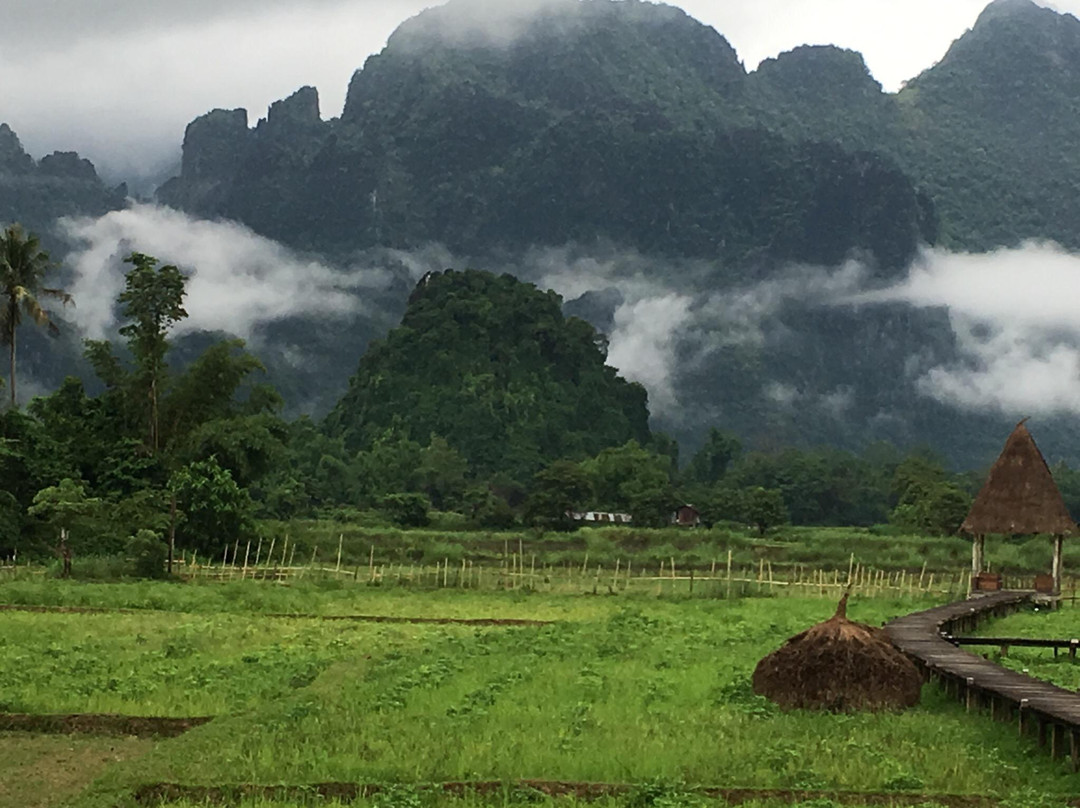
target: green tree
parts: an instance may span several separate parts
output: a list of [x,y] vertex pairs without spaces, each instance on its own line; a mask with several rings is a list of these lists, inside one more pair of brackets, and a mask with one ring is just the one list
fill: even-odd
[[474,527],[480,529],[505,529],[513,527],[517,521],[514,511],[506,500],[488,486],[474,486],[466,491],[463,498],[465,513]]
[[33,503],[28,510],[28,516],[39,518],[48,525],[53,536],[70,532],[78,526],[84,525],[98,514],[101,503],[99,499],[87,496],[85,489],[81,482],[77,482],[69,478],[64,478],[56,485],[42,489],[34,496]]
[[721,484],[712,489],[700,508],[702,520],[705,524],[711,526],[719,522],[730,521],[744,524],[748,521],[747,512],[747,491],[730,485]]
[[143,421],[149,450],[156,455],[160,446],[159,402],[166,383],[167,371],[165,360],[169,348],[168,333],[175,324],[188,316],[183,304],[185,293],[185,278],[178,268],[172,265],[158,266],[158,259],[134,251],[124,261],[132,265],[125,278],[125,289],[119,296],[123,315],[131,321],[120,328],[120,334],[126,338],[136,365],[133,381],[139,396],[143,399]]
[[440,436],[432,435],[428,446],[421,452],[418,473],[420,488],[426,493],[434,507],[439,510],[446,510],[459,504],[467,486],[468,463],[462,455],[452,447]]
[[148,529],[141,529],[129,540],[126,550],[133,560],[135,574],[139,577],[153,579],[161,579],[167,576],[166,563],[168,552],[168,547],[158,534]]
[[708,484],[716,483],[724,476],[732,462],[736,460],[742,451],[741,442],[734,436],[715,428],[711,428],[705,443],[692,458],[687,470],[687,477],[694,482]]
[[767,489],[759,487],[746,492],[746,517],[757,528],[759,535],[764,536],[767,529],[785,523],[788,516],[782,492],[777,489]]
[[384,495],[379,501],[379,508],[393,521],[398,525],[404,527],[425,527],[429,522],[429,511],[431,503],[424,494],[413,492],[403,492]]
[[924,498],[936,487],[946,482],[947,475],[941,462],[925,452],[917,452],[908,456],[897,466],[892,481],[890,493],[893,502],[899,505],[913,504]]
[[590,477],[580,465],[566,460],[556,460],[534,476],[532,489],[526,503],[525,510],[527,518],[534,522],[565,527],[568,523],[567,513],[585,508],[585,503],[589,502],[593,494]]
[[954,535],[970,510],[973,498],[958,486],[947,482],[939,482],[913,491],[890,514],[890,522],[911,531],[932,535]]
[[50,298],[59,300],[65,305],[72,302],[71,296],[62,289],[43,287],[43,278],[51,266],[48,254],[42,250],[36,236],[25,233],[19,225],[10,225],[0,237],[0,340],[9,347],[9,371],[10,407],[17,407],[16,372],[16,342],[17,330],[25,314],[39,326],[46,327],[53,335],[59,331],[38,298]]
[[0,546],[12,550],[18,551],[22,532],[23,510],[16,498],[10,492],[0,490]]
[[582,462],[582,468],[589,476],[593,487],[594,503],[600,510],[632,511],[635,502],[640,505],[646,502],[653,503],[645,507],[651,508],[670,491],[670,475],[671,465],[668,457],[657,455],[644,448],[636,441],[631,440],[624,445],[603,450],[593,458]]
[[169,486],[179,511],[176,534],[182,543],[196,551],[215,555],[224,547],[250,535],[253,531],[252,504],[248,492],[236,484],[229,471],[221,467],[214,457],[186,465],[172,475]]

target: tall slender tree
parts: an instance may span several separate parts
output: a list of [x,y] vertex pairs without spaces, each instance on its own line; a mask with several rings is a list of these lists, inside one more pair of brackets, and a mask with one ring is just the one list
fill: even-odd
[[38,298],[49,298],[59,300],[65,305],[74,301],[64,289],[42,287],[44,275],[52,266],[48,254],[42,250],[36,236],[27,233],[18,225],[11,225],[5,229],[0,239],[0,342],[10,348],[10,405],[13,409],[17,406],[16,371],[16,334],[24,314],[54,335],[60,332]]
[[123,306],[123,314],[131,321],[118,330],[125,337],[136,363],[136,386],[145,398],[148,450],[156,455],[160,448],[159,404],[167,374],[166,356],[169,349],[168,333],[172,326],[189,315],[183,307],[186,279],[175,265],[158,266],[157,258],[136,252],[124,259],[133,266],[126,275],[125,288],[118,299]]

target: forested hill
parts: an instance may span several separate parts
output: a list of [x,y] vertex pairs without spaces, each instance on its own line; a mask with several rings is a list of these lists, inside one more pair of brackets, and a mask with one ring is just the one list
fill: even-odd
[[834,140],[851,149],[876,149],[892,156],[933,200],[941,223],[940,243],[954,249],[982,251],[1031,239],[1051,239],[1073,249],[1080,247],[1080,196],[1076,192],[1080,178],[1080,20],[1023,0],[995,0],[983,11],[972,30],[959,38],[936,65],[909,81],[897,95],[886,94],[869,78],[858,54],[833,48],[800,48],[765,62],[748,79],[758,121],[793,138],[814,137]]
[[163,201],[201,215],[228,216],[297,247],[344,250],[375,244],[409,247],[436,240],[459,252],[478,254],[496,247],[607,240],[656,254],[709,257],[737,266],[776,259],[831,264],[853,247],[873,255],[884,269],[902,267],[920,240],[979,250],[1040,237],[1079,247],[1077,185],[1080,181],[1080,21],[1022,0],[996,0],[941,61],[895,94],[884,93],[857,53],[830,47],[799,47],[747,74],[727,39],[676,9],[651,3],[563,0],[533,15],[476,22],[470,0],[452,0],[403,24],[382,51],[353,76],[342,118],[323,122],[311,87],[273,106],[267,118],[249,129],[247,112],[216,110],[191,123],[186,134],[182,174],[159,190]]
[[445,439],[480,474],[506,473],[524,480],[548,463],[564,457],[583,457],[631,440],[648,443],[650,437],[645,389],[620,378],[606,363],[605,339],[583,320],[563,317],[560,297],[510,277],[475,271],[449,272],[426,275],[412,295],[401,325],[366,351],[344,397],[326,421],[329,434],[342,438],[348,452],[366,451],[383,442],[406,439],[425,446],[434,435]]
[[795,261],[832,265],[858,249],[887,271],[906,266],[920,241],[934,241],[933,208],[891,158],[873,151],[846,150],[832,143],[786,138],[763,127],[753,112],[750,83],[734,51],[723,37],[674,8],[644,3],[564,0],[528,18],[486,21],[484,30],[472,27],[468,0],[453,0],[402,25],[385,48],[354,75],[341,119],[321,122],[316,92],[308,87],[272,107],[267,118],[249,130],[246,112],[217,110],[191,123],[185,136],[182,175],[159,190],[161,200],[200,215],[231,217],[296,247],[345,250],[378,244],[405,248],[438,241],[456,252],[475,255],[501,248],[606,241],[652,254],[704,257],[733,267]]

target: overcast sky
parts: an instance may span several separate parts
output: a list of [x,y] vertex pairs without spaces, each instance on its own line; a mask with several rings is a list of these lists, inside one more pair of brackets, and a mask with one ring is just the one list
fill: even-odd
[[[160,172],[177,159],[185,125],[194,117],[216,107],[247,107],[253,125],[270,103],[309,83],[319,88],[324,118],[340,114],[349,77],[370,54],[380,50],[397,24],[432,4],[425,0],[0,0],[0,122],[9,122],[36,158],[55,149],[77,150],[94,161],[109,179]],[[800,44],[834,44],[862,51],[874,75],[891,91],[941,58],[951,42],[972,25],[987,0],[678,0],[674,4],[725,34],[748,67]],[[1054,0],[1055,8],[1080,15],[1080,0]]]

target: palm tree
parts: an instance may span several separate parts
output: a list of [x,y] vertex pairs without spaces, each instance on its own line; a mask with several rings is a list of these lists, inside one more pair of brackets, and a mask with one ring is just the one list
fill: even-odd
[[38,237],[25,233],[20,225],[10,225],[0,236],[0,343],[10,346],[10,401],[12,409],[16,407],[16,332],[24,314],[40,326],[45,327],[55,336],[59,331],[37,298],[45,297],[61,300],[64,305],[72,302],[71,296],[62,289],[45,288],[41,284],[44,275],[52,266],[47,253],[41,250]]

